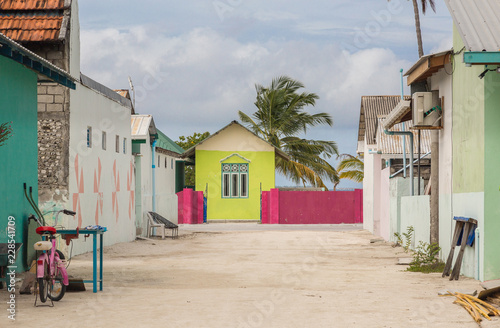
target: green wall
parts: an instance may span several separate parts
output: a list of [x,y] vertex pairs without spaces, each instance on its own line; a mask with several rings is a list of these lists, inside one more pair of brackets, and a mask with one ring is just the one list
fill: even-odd
[[[500,74],[494,72],[490,72],[485,75],[484,82],[485,86],[484,91],[485,126],[484,130],[485,138],[484,168],[485,172],[484,193],[484,209],[485,213],[484,232],[484,280],[500,278],[500,190],[499,192],[500,184]],[[482,70],[485,67],[480,66]]]
[[[205,191],[208,184],[207,201],[207,220],[260,220],[260,187],[262,182],[262,191],[268,191],[275,186],[275,152],[260,152],[242,151],[238,152],[239,155],[249,160],[249,197],[241,199],[223,199],[221,195],[221,160],[233,154],[235,152],[223,151],[212,151],[196,150],[196,191]],[[236,155],[222,162],[225,163],[248,163]]]
[[[484,81],[477,77],[484,70],[483,66],[466,67],[462,62],[462,54],[454,56],[453,91],[453,193],[484,192],[484,104],[483,100],[484,90]],[[463,48],[463,43],[458,32],[454,31],[454,48],[456,52]]]
[[32,245],[38,236],[34,232],[35,225],[31,224],[29,234],[27,226],[27,216],[34,212],[25,198],[23,190],[23,183],[33,187],[33,196],[37,203],[38,186],[37,129],[37,75],[32,71],[6,57],[0,56],[0,122],[12,122],[13,135],[4,146],[0,147],[0,198],[1,202],[0,211],[0,242],[7,242],[6,228],[9,216],[14,216],[16,220],[16,241],[25,243],[18,253],[17,264],[20,270],[27,257],[32,257],[34,252]]

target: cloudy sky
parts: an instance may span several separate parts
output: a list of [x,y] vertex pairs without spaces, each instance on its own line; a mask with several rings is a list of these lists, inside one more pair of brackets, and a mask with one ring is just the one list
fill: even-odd
[[[306,87],[305,91],[317,93],[320,99],[310,111],[331,113],[335,126],[316,128],[305,136],[311,138],[337,141],[340,152],[354,154],[356,149],[360,102],[361,95],[383,95],[400,94],[399,69],[407,69],[418,59],[412,2],[405,0],[318,0],[314,1],[296,0],[193,0],[189,1],[131,0],[86,0],[79,2],[80,15],[82,72],[96,80],[112,88],[128,88],[127,76],[131,76],[136,89],[136,111],[142,114],[153,114],[157,127],[175,141],[179,136],[208,131],[212,133],[238,118],[238,109],[251,115],[255,110],[255,84],[268,85],[275,76],[287,75],[302,82]],[[436,14],[431,11],[421,18],[425,54],[451,48],[452,41],[452,21],[443,1],[437,1]],[[292,185],[284,179],[278,178],[277,185]],[[356,185],[346,181],[339,187],[351,187]]]

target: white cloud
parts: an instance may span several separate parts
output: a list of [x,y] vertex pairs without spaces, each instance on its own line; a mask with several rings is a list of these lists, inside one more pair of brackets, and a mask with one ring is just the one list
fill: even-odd
[[410,62],[399,59],[390,49],[366,49],[353,54],[343,52],[338,45],[323,46],[307,41],[295,41],[241,42],[224,36],[209,28],[193,30],[177,37],[166,37],[157,31],[143,27],[133,27],[126,31],[112,29],[88,31],[82,31],[82,71],[93,78],[113,88],[128,87],[127,76],[132,76],[137,90],[137,111],[153,114],[158,125],[169,130],[172,138],[193,132],[197,128],[205,125],[209,129],[216,129],[237,118],[237,111],[242,110],[248,113],[254,112],[255,83],[268,85],[273,77],[288,75],[303,82],[307,91],[317,93],[320,97],[316,107],[310,110],[328,112],[333,116],[337,127],[357,129],[360,96],[367,94],[399,94],[399,68],[409,67]]

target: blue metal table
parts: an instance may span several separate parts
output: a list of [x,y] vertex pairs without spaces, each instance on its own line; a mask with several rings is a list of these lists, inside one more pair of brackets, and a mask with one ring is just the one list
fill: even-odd
[[[103,289],[103,276],[102,272],[103,262],[103,235],[108,229],[104,227],[100,230],[95,230],[79,229],[78,231],[75,229],[63,229],[57,230],[57,233],[63,235],[93,235],[93,280],[83,280],[84,283],[93,283],[93,292],[96,293],[97,291],[97,282],[99,282],[99,290],[102,291]],[[99,242],[100,246],[99,255],[99,281],[97,278],[97,235],[99,235]]]

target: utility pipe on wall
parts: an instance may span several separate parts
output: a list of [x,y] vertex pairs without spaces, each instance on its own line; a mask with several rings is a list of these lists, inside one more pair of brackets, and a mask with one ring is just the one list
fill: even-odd
[[[413,178],[414,170],[414,165],[413,150],[414,144],[413,137],[413,133],[408,131],[389,131],[385,129],[384,133],[388,135],[401,135],[405,140],[405,136],[409,136],[410,140],[410,150],[411,148],[410,155],[410,180],[411,192],[411,196],[414,196],[414,176]],[[406,171],[406,167],[405,166],[404,171]]]
[[[406,166],[407,168],[406,161],[406,138],[403,138],[403,166],[404,170],[403,173],[403,177],[406,178]],[[405,100],[404,99],[404,89],[403,70],[401,67],[400,71],[401,89],[401,101]],[[402,130],[405,131],[405,124],[403,121],[402,126]]]
[[156,212],[156,199],[155,180],[155,149],[157,141],[156,138],[153,142],[152,147],[152,208],[153,212]]
[[[404,172],[404,177],[406,177],[406,137],[404,136],[409,136],[410,140],[410,178],[411,196],[415,195],[414,194],[414,180],[413,176],[414,172],[414,164],[413,166],[414,158],[413,160],[414,150],[413,133],[408,131],[389,131],[386,129],[384,129],[384,133],[388,135],[399,135],[403,136],[403,160],[404,164],[403,168],[405,173]],[[404,99],[403,75],[403,69],[400,70],[401,76],[401,101],[405,100]]]

